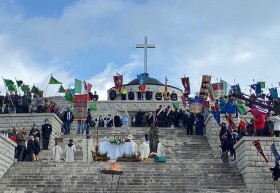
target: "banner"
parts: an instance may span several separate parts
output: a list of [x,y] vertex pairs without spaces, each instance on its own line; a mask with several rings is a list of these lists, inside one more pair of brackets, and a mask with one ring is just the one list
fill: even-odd
[[226,95],[224,87],[224,83],[213,83],[212,86],[214,94],[215,97],[217,98],[224,97]]
[[211,76],[207,75],[202,75],[202,79],[201,86],[199,94],[201,95],[205,95],[208,94],[207,84],[211,82]]
[[183,77],[182,79],[181,77],[181,81],[184,88],[184,92],[188,95],[190,94],[190,88],[189,77]]
[[117,73],[118,74],[113,76],[113,77],[115,85],[116,90],[119,92],[121,91],[122,87],[123,79],[123,75],[121,75]]
[[194,97],[196,98],[189,98],[189,108],[190,112],[195,113],[200,113],[202,111],[204,104],[204,99],[199,97]]
[[83,94],[79,95],[74,95],[74,119],[77,120],[86,120],[87,118],[88,102],[88,94]]

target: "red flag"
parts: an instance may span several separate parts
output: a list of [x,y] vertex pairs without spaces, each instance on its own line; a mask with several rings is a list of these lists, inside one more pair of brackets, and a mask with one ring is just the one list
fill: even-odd
[[91,91],[92,88],[92,84],[88,83],[87,84],[87,91]]
[[115,89],[116,88],[118,92],[120,92],[122,88],[123,79],[123,75],[121,75],[117,73],[117,75],[113,76],[115,85]]
[[252,142],[256,148],[257,150],[262,156],[265,160],[266,163],[268,163],[268,160],[264,154],[263,150],[260,143],[259,139],[257,139]]
[[189,95],[190,94],[190,90],[189,77],[185,77],[181,78],[181,81],[184,88],[184,92],[188,94]]

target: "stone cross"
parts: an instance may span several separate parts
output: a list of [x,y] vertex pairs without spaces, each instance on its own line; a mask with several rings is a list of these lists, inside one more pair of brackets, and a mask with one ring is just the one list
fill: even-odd
[[144,48],[144,73],[147,73],[147,48],[154,48],[156,47],[155,44],[147,44],[147,36],[145,36],[145,40],[144,44],[138,44],[137,43],[136,48]]

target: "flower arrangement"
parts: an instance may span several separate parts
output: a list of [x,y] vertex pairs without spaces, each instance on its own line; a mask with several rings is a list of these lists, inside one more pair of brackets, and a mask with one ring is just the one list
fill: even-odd
[[117,135],[113,137],[110,137],[108,141],[111,143],[117,144],[121,144],[125,143],[125,138],[123,138],[118,135]]

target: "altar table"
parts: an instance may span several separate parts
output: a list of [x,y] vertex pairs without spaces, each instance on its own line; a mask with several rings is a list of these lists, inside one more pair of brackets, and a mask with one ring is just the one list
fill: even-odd
[[128,155],[130,155],[134,153],[134,150],[132,142],[127,142],[120,144],[114,144],[107,141],[103,141],[105,142],[101,142],[100,147],[100,152],[103,153],[108,152],[108,157],[109,157],[114,160],[115,160],[119,157],[123,157],[122,156],[124,153]]

